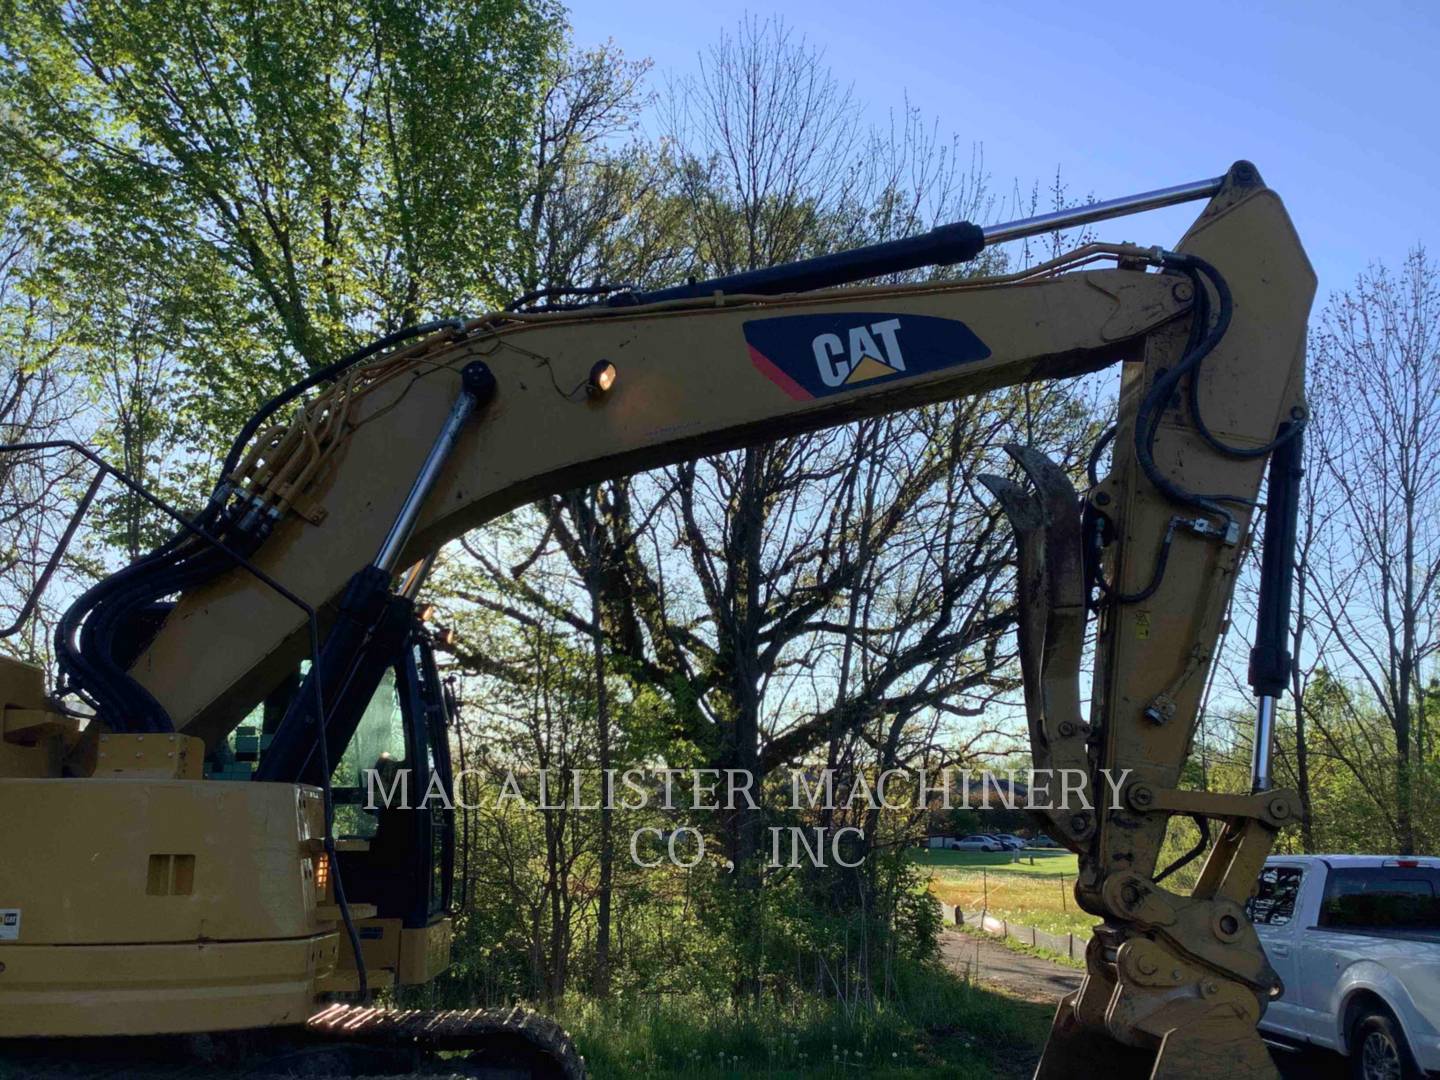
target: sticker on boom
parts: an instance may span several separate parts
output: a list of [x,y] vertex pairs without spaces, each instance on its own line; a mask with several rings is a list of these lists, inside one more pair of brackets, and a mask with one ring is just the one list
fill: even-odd
[[874,312],[845,312],[833,314],[788,316],[747,321],[743,328],[751,359],[757,369],[796,400],[809,400],[887,381],[912,377],[987,358],[992,352],[963,322],[938,317]]

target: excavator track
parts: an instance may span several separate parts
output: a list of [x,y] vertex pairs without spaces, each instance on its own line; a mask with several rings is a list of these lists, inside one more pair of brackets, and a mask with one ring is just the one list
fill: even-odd
[[313,1036],[354,1045],[417,1049],[431,1053],[471,1051],[466,1068],[493,1066],[493,1075],[534,1080],[583,1080],[586,1074],[584,1063],[568,1033],[552,1019],[521,1007],[465,1010],[407,1010],[334,1003],[308,1020],[306,1030]]

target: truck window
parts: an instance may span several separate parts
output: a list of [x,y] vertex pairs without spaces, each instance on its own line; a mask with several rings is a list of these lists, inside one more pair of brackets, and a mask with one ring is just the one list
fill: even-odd
[[1258,925],[1282,926],[1289,923],[1293,917],[1303,873],[1302,868],[1277,866],[1265,868],[1261,873],[1257,893],[1248,901],[1246,910],[1252,922]]
[[1327,882],[1319,922],[1322,927],[1342,929],[1389,930],[1440,932],[1440,870],[1420,868],[1375,867],[1333,870]]

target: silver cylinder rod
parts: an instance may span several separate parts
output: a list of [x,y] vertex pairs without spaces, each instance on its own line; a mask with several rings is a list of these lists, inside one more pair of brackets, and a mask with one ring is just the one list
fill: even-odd
[[402,552],[412,533],[422,507],[455,445],[466,422],[479,404],[493,394],[495,381],[487,366],[479,361],[468,364],[462,372],[462,389],[424,461],[410,491],[384,540],[372,565],[389,573],[394,573]]
[[411,600],[415,599],[427,579],[438,557],[438,551],[432,551],[421,561],[407,569],[397,590],[397,594]]
[[1148,192],[1060,210],[1007,223],[982,227],[982,233],[987,246],[1108,219],[1212,197],[1221,189],[1224,176],[1164,188]]
[[1258,699],[1252,758],[1252,792],[1257,793],[1270,790],[1273,786],[1272,761],[1275,720],[1277,701],[1274,696],[1262,695]]
[[[1116,199],[1079,206],[1016,221],[983,227],[965,221],[937,226],[928,232],[803,260],[645,292],[624,291],[597,302],[612,306],[642,305],[688,299],[711,298],[715,293],[769,295],[836,287],[889,274],[906,272],[923,267],[952,265],[972,260],[987,246],[1097,221],[1211,197],[1221,189],[1226,177],[1216,177]],[[1240,182],[1259,181],[1250,163],[1237,162],[1228,174]]]

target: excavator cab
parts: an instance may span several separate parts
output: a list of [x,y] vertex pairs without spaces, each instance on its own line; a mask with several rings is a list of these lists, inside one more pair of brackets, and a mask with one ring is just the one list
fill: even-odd
[[[431,633],[415,618],[390,663],[382,665],[376,687],[363,706],[352,696],[351,717],[331,716],[352,733],[329,771],[334,841],[339,871],[371,987],[424,983],[448,965],[454,870],[454,784],[449,737],[456,719],[454,702],[438,673]],[[309,666],[306,661],[205,758],[207,779],[250,781],[262,776],[265,756],[302,686]],[[353,950],[342,937],[334,989],[359,988]],[[328,864],[321,878],[330,878]]]
[[[425,982],[448,964],[450,913],[454,871],[453,779],[450,756],[451,703],[439,677],[429,637],[419,629],[381,681],[331,776],[335,834],[341,874],[353,903],[374,906],[375,917],[356,921],[363,953],[371,970],[393,970],[401,983]],[[423,943],[424,951],[410,955]]]

